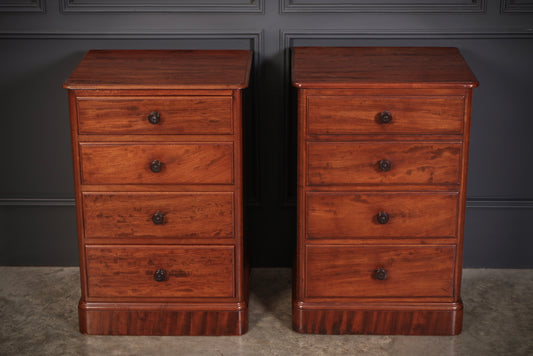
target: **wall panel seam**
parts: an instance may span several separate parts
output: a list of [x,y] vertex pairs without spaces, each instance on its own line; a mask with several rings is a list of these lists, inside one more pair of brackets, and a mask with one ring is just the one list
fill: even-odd
[[50,206],[75,207],[75,198],[0,198],[0,206],[21,206],[25,207],[36,206],[45,206],[52,207]]
[[317,2],[286,0],[280,0],[280,13],[377,13],[393,13],[397,12],[404,13],[426,13],[433,14],[452,13],[456,14],[461,13],[486,13],[486,0],[482,0],[466,1],[462,4],[450,4],[445,1],[432,1],[428,0],[424,3],[410,1],[396,2],[394,4],[388,3],[377,4],[373,1],[369,0],[355,0],[345,3],[332,4],[326,0],[321,2]]
[[501,199],[479,198],[467,198],[466,207],[470,209],[485,209],[489,208],[502,209],[514,209],[518,208],[523,209],[533,209],[533,200],[529,199]]
[[452,39],[456,38],[465,39],[510,39],[533,38],[533,32],[525,28],[514,28],[503,31],[482,31],[465,28],[462,29],[429,31],[426,29],[416,29],[396,30],[392,29],[372,30],[337,29],[333,30],[327,29],[316,29],[280,30],[280,49],[286,48],[290,48],[290,43],[294,38],[335,39],[342,39],[346,38],[351,39],[430,39],[435,38]]
[[264,13],[264,0],[248,0],[240,4],[236,3],[232,4],[215,3],[206,1],[203,2],[199,0],[172,4],[157,4],[152,1],[132,2],[128,4],[108,0],[104,2],[100,1],[94,2],[85,0],[60,0],[60,11],[67,14],[74,13],[149,13],[169,13],[167,12],[178,13]]
[[505,14],[513,14],[528,13],[532,13],[533,11],[533,0],[528,3],[515,3],[511,0],[500,0],[500,13]]
[[163,32],[159,31],[149,32],[112,32],[108,31],[104,32],[41,32],[32,31],[30,32],[12,31],[0,31],[0,39],[138,39],[180,39],[195,38],[218,39],[224,38],[231,39],[239,38],[246,39],[253,39],[258,42],[253,44],[258,50],[263,47],[263,30],[240,30],[238,31],[197,31],[185,32],[181,31],[173,32]]
[[4,2],[0,3],[0,14],[5,13],[7,14],[12,13],[46,13],[46,0],[28,0],[26,1],[12,1]]

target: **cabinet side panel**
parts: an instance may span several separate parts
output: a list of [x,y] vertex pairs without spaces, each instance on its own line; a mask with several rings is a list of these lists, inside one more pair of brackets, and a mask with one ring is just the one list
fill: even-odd
[[455,265],[455,284],[454,288],[455,294],[455,298],[458,302],[461,297],[461,287],[463,259],[464,234],[465,216],[466,206],[467,188],[468,166],[471,121],[472,99],[472,89],[465,89],[464,126],[464,132],[462,152],[461,173],[461,177],[459,197],[458,214],[457,251]]
[[307,163],[306,152],[306,135],[307,99],[306,90],[297,89],[298,107],[298,126],[297,131],[298,135],[297,154],[297,228],[297,242],[296,253],[295,272],[293,281],[294,285],[293,297],[294,301],[301,300],[304,298],[305,284],[305,255],[304,251],[305,247],[306,223],[306,209],[305,188],[307,172],[306,161]]
[[243,181],[243,133],[242,129],[243,121],[243,100],[244,90],[234,90],[233,95],[232,115],[233,113],[234,151],[233,163],[234,171],[234,213],[235,239],[236,243],[235,250],[235,270],[236,296],[239,301],[247,304],[247,291],[248,285],[247,281],[248,275],[247,268],[244,257],[244,232],[243,201],[244,199],[243,194],[244,190]]
[[86,259],[84,245],[84,233],[83,218],[82,203],[81,180],[81,168],[79,155],[78,124],[78,116],[76,92],[72,90],[68,90],[70,120],[71,136],[74,181],[77,229],[79,259],[81,288],[81,300],[85,300],[87,296],[87,287],[86,266],[85,261]]

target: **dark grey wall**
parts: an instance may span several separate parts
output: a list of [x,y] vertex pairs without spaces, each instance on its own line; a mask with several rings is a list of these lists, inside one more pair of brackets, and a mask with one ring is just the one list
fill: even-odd
[[466,267],[533,267],[533,167],[530,157],[533,153],[533,122],[530,109],[533,99],[533,0],[338,0],[333,3],[326,0],[109,0],[30,0],[8,1],[0,0],[0,97],[2,118],[0,132],[0,265],[77,265],[77,250],[67,96],[61,85],[88,48],[245,48],[254,50],[253,106],[247,118],[247,191],[248,237],[253,266],[290,266],[295,240],[295,195],[296,191],[295,158],[296,127],[290,99],[288,48],[302,45],[338,46],[454,46],[459,48],[481,83],[474,96],[464,260]]

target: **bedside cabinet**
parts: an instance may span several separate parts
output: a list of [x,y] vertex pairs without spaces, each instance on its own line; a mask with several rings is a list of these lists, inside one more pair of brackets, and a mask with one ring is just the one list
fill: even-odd
[[250,51],[152,50],[94,50],[87,53],[64,85],[69,94],[82,293],[79,305],[80,332],[90,334],[140,335],[240,335],[247,331],[248,270],[244,255],[243,226],[242,126],[243,91],[248,85],[252,55]]
[[472,89],[479,84],[456,48],[319,48],[293,48],[292,57],[292,83],[298,95],[298,230],[293,301],[293,325],[295,330],[306,333],[337,334],[355,333],[370,334],[453,335],[461,332],[463,307],[460,296],[464,218]]

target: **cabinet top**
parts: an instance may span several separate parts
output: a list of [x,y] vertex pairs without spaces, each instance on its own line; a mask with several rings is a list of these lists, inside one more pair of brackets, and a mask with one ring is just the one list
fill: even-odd
[[292,49],[292,85],[299,88],[409,88],[476,87],[478,82],[457,48],[435,47],[297,47]]
[[69,89],[242,89],[248,86],[252,57],[252,52],[248,50],[89,50],[62,87]]

